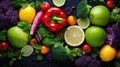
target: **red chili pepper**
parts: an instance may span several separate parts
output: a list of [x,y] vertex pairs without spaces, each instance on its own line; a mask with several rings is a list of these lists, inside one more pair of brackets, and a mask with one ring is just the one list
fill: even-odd
[[113,0],[108,0],[106,1],[106,5],[109,9],[113,9],[115,6]]
[[65,13],[59,8],[55,7],[51,7],[53,8],[48,9],[45,14],[42,18],[42,21],[43,25],[47,27],[50,31],[55,32],[59,31],[66,25],[67,21],[67,17]]

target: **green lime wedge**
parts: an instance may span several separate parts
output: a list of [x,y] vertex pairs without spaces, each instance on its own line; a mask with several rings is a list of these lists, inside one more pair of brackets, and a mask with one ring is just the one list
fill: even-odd
[[78,26],[79,26],[83,29],[85,29],[89,27],[90,26],[90,22],[89,18],[83,19],[79,18],[78,20],[77,18],[77,22]]
[[21,50],[22,56],[26,57],[30,56],[33,52],[34,50],[32,46],[28,45],[24,46]]
[[52,0],[54,5],[58,7],[60,7],[64,5],[66,1],[67,0]]

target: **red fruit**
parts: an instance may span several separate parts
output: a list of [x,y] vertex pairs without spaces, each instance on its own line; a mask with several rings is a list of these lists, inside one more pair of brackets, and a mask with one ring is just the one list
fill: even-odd
[[88,44],[84,44],[86,45],[83,45],[82,50],[86,53],[90,53],[91,52],[91,48]]
[[2,42],[0,42],[0,51],[4,51],[8,50],[8,43],[4,41]]
[[48,2],[42,2],[44,3],[40,4],[40,8],[45,11],[49,9],[50,7],[50,3]]
[[108,0],[107,2],[106,0],[106,5],[109,9],[113,9],[115,6],[113,2],[113,0]]
[[38,44],[38,42],[36,38],[32,38],[30,41],[30,45],[34,45]]

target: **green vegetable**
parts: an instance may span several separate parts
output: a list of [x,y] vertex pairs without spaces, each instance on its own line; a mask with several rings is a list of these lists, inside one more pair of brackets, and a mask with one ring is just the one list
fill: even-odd
[[111,22],[115,23],[120,26],[120,8],[118,7],[116,7],[112,10],[111,15]]
[[27,3],[27,0],[12,0],[12,5],[16,8],[20,8],[21,6],[21,4],[26,3]]
[[77,8],[77,17],[79,17],[83,19],[87,18],[90,11],[90,7],[87,2],[87,0],[82,0],[78,3]]
[[115,67],[120,67],[120,60],[115,60],[114,65],[115,63]]
[[106,0],[93,0],[98,4],[104,4],[105,2],[104,1]]
[[25,32],[29,33],[30,32],[31,24],[28,23],[24,21],[20,22],[18,22],[17,26],[23,30]]
[[56,42],[52,48],[51,47],[51,52],[53,56],[53,59],[60,61],[65,61],[68,57],[67,51],[65,47],[63,47],[63,43],[57,42],[57,44]]
[[0,41],[2,41],[6,40],[6,36],[7,30],[0,30]]
[[79,48],[73,48],[71,49],[67,47],[69,46],[64,47],[66,48],[68,56],[68,57],[72,62],[76,57],[81,56],[85,53]]

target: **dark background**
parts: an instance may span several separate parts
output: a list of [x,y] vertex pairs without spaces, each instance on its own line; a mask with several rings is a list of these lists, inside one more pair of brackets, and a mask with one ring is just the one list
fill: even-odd
[[[66,61],[62,62],[53,60],[44,59],[41,61],[37,61],[35,56],[33,55],[31,56],[22,58],[22,60],[18,60],[14,62],[13,67],[75,67],[74,62]],[[73,15],[76,15],[76,10],[75,12],[76,8],[76,7],[78,3],[80,0],[66,0],[66,2],[64,6],[60,8],[63,8],[67,6],[71,7],[72,9],[73,7],[73,12],[74,10]],[[9,59],[5,58],[7,59],[0,59],[0,67],[8,67],[9,65]],[[111,63],[113,62],[108,63],[104,64],[105,67],[113,67],[115,66]],[[93,6],[96,5],[93,0],[88,0],[89,4]],[[120,7],[120,1],[119,0],[115,0],[117,6]],[[52,0],[44,0],[42,1],[46,1],[50,2],[51,6],[54,6],[52,2]],[[32,0],[34,1],[36,0]]]

